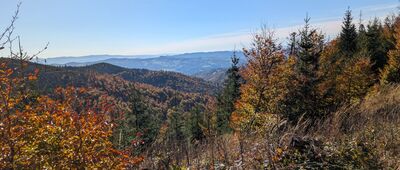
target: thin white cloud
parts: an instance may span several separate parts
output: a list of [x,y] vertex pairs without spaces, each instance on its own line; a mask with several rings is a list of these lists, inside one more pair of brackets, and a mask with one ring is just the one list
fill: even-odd
[[[149,54],[172,53],[181,53],[188,52],[207,51],[232,50],[235,48],[240,49],[249,45],[251,41],[254,32],[250,31],[240,31],[240,32],[220,34],[197,39],[190,40],[178,42],[172,42],[161,46],[148,48],[142,48],[134,53],[141,54]],[[339,20],[337,21],[328,21],[316,23],[313,24],[313,27],[323,30],[325,34],[330,37],[336,35],[340,28],[341,21]],[[294,26],[272,29],[274,31],[276,38],[281,41],[285,41],[288,36],[292,32],[297,32],[303,25],[296,25]]]
[[[239,30],[239,31],[224,33],[200,38],[190,39],[183,41],[173,41],[165,44],[141,47],[131,48],[108,49],[103,53],[129,55],[152,54],[158,55],[159,54],[171,54],[204,51],[214,51],[240,49],[249,45],[253,34],[256,30]],[[382,18],[389,14],[397,12],[398,3],[394,4],[384,4],[376,6],[368,6],[352,9],[356,23],[357,21],[358,13],[362,10],[364,21],[362,22],[367,22],[374,17]],[[327,37],[327,39],[333,39],[339,33],[343,16],[334,16],[327,18],[320,18],[312,19],[312,26],[321,30]],[[303,26],[300,20],[299,24],[286,27],[276,28],[272,28],[277,38],[284,42],[291,32],[296,32]]]
[[[163,45],[155,47],[146,48],[138,49],[134,53],[141,54],[145,53],[148,54],[173,53],[193,52],[200,51],[232,50],[234,47],[241,48],[249,45],[251,41],[252,33],[255,32],[241,30],[236,32],[213,35],[207,37],[195,39],[188,40],[179,42],[173,42]],[[328,39],[334,38],[339,32],[341,28],[342,16],[337,17],[325,18],[315,20],[318,22],[313,22],[312,26],[321,30],[326,35]],[[353,13],[356,13],[356,11],[361,11],[368,15],[362,16],[367,19],[363,22],[367,22],[370,18],[375,17],[381,18],[387,15],[396,11],[398,4],[385,4],[377,6],[368,6],[360,8],[352,9]],[[302,26],[301,24],[287,27],[273,29],[276,35],[276,37],[282,41],[286,40],[286,39],[291,32],[298,31]]]

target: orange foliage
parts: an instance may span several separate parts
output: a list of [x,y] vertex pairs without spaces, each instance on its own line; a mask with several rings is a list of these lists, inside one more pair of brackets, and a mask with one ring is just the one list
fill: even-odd
[[[236,109],[235,113],[231,115],[233,120],[245,123],[259,124],[257,117],[264,117],[259,114],[277,114],[279,109],[278,103],[283,100],[289,91],[290,86],[294,84],[294,78],[293,80],[295,59],[292,57],[286,58],[280,46],[273,37],[273,33],[264,30],[259,35],[254,36],[253,48],[249,50],[243,49],[248,61],[246,67],[242,67],[241,74],[246,83],[241,86],[241,94],[240,98],[235,105]],[[232,121],[233,126],[238,126],[237,122]]]
[[361,57],[353,62],[351,62],[351,66],[345,68],[341,74],[336,78],[337,84],[337,89],[338,95],[340,100],[344,102],[357,102],[361,100],[366,94],[374,81],[374,77],[371,68],[372,65],[370,59],[365,57]]
[[386,66],[381,70],[380,77],[380,83],[383,84],[396,83],[400,83],[400,20],[398,19],[397,19],[393,29],[393,34],[389,34],[394,37],[395,41],[395,48],[389,51],[387,56],[388,58],[388,62]]
[[139,157],[135,158],[131,158],[122,152],[118,151],[114,149],[110,140],[112,133],[113,124],[107,120],[107,114],[111,107],[106,103],[99,103],[95,105],[91,105],[88,101],[78,97],[87,95],[87,89],[69,87],[65,89],[58,88],[55,92],[56,99],[52,99],[46,96],[37,96],[33,95],[32,91],[28,86],[29,82],[37,79],[38,70],[31,74],[23,75],[21,70],[17,68],[12,69],[8,68],[6,63],[2,63],[0,69],[0,113],[0,169],[54,169],[73,168],[80,169],[115,168],[119,169],[140,163],[143,158]]

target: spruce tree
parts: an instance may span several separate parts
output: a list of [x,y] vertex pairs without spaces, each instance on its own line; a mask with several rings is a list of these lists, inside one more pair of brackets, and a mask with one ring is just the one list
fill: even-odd
[[315,79],[317,70],[318,70],[318,64],[319,58],[323,49],[324,44],[323,43],[323,35],[320,34],[316,29],[310,28],[310,19],[308,16],[305,20],[305,24],[304,28],[300,31],[299,36],[300,34],[300,39],[298,43],[298,47],[299,47],[297,56],[298,58],[298,65],[299,73],[311,79]]
[[168,128],[166,134],[166,142],[170,151],[175,158],[177,166],[178,165],[180,165],[182,160],[185,155],[188,156],[188,138],[189,132],[184,122],[188,120],[185,118],[185,114],[183,110],[182,105],[178,105],[178,106],[172,108],[168,110],[167,117],[167,123],[166,121]]
[[190,131],[190,141],[200,141],[204,139],[205,138],[205,134],[204,134],[201,126],[204,124],[203,116],[202,115],[204,111],[203,110],[200,105],[196,105],[191,111],[190,113],[190,117],[188,123],[188,128]]
[[355,26],[352,22],[353,18],[350,9],[348,9],[345,14],[341,32],[339,38],[339,48],[340,50],[346,57],[351,58],[356,51],[357,47],[357,31]]
[[219,134],[220,134],[232,131],[229,125],[231,113],[234,111],[234,104],[236,100],[240,97],[240,88],[242,79],[239,73],[239,69],[238,65],[239,63],[239,59],[236,55],[236,53],[235,52],[231,59],[232,63],[232,67],[227,70],[227,78],[224,83],[224,88],[222,92],[218,97],[218,101],[217,122],[217,129]]
[[288,107],[283,108],[283,112],[290,121],[296,122],[303,114],[305,118],[315,119],[321,117],[319,98],[317,88],[318,78],[319,60],[324,46],[323,41],[323,36],[317,30],[310,27],[310,18],[306,17],[305,21],[305,25],[303,29],[299,33],[298,47],[296,68],[297,72],[297,80],[299,84],[296,88],[292,89],[285,101],[283,105]]
[[128,98],[130,110],[123,115],[123,120],[121,120],[121,125],[117,131],[119,139],[118,143],[123,147],[132,147],[131,144],[136,145],[134,149],[132,154],[135,155],[139,154],[148,146],[154,141],[157,136],[159,128],[160,123],[159,118],[155,117],[153,112],[149,106],[145,103],[141,93],[134,87],[130,87],[131,91]]
[[135,125],[137,129],[138,132],[142,133],[144,142],[147,144],[154,140],[157,134],[158,128],[157,123],[158,125],[158,118],[154,117],[155,113],[154,115],[153,113],[147,104],[145,103],[143,98],[139,91],[135,90],[135,91],[130,97],[131,107],[132,111],[136,116]]

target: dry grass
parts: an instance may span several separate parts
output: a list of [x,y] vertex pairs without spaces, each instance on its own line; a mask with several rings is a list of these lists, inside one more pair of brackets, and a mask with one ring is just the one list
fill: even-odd
[[[400,169],[400,86],[390,85],[382,87],[378,87],[359,103],[343,107],[324,120],[313,126],[306,120],[299,121],[296,125],[292,125],[283,120],[276,118],[264,122],[261,129],[242,134],[234,133],[216,137],[213,144],[203,144],[191,149],[189,169]],[[174,166],[174,169],[186,169],[189,165],[184,163],[179,166]]]
[[364,100],[359,103],[343,107],[329,117],[313,126],[307,121],[299,121],[296,126],[287,124],[283,121],[277,121],[276,126],[266,125],[264,134],[258,134],[245,141],[247,153],[244,168],[249,169],[269,168],[274,169],[313,168],[356,169],[400,169],[400,85],[386,85],[388,86],[376,87],[374,91],[367,95]]

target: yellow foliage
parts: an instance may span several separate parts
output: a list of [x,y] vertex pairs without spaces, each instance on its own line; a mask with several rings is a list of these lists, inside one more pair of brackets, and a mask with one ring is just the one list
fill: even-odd
[[362,57],[350,64],[351,66],[345,68],[341,74],[336,78],[337,84],[337,90],[339,97],[342,101],[356,102],[363,98],[370,88],[374,81],[373,73],[372,73],[370,60],[368,58]]
[[394,36],[396,40],[396,44],[395,49],[389,51],[388,54],[388,62],[381,72],[380,77],[380,83],[383,84],[396,83],[400,83],[400,23],[397,23],[396,25],[395,32],[396,32]]

